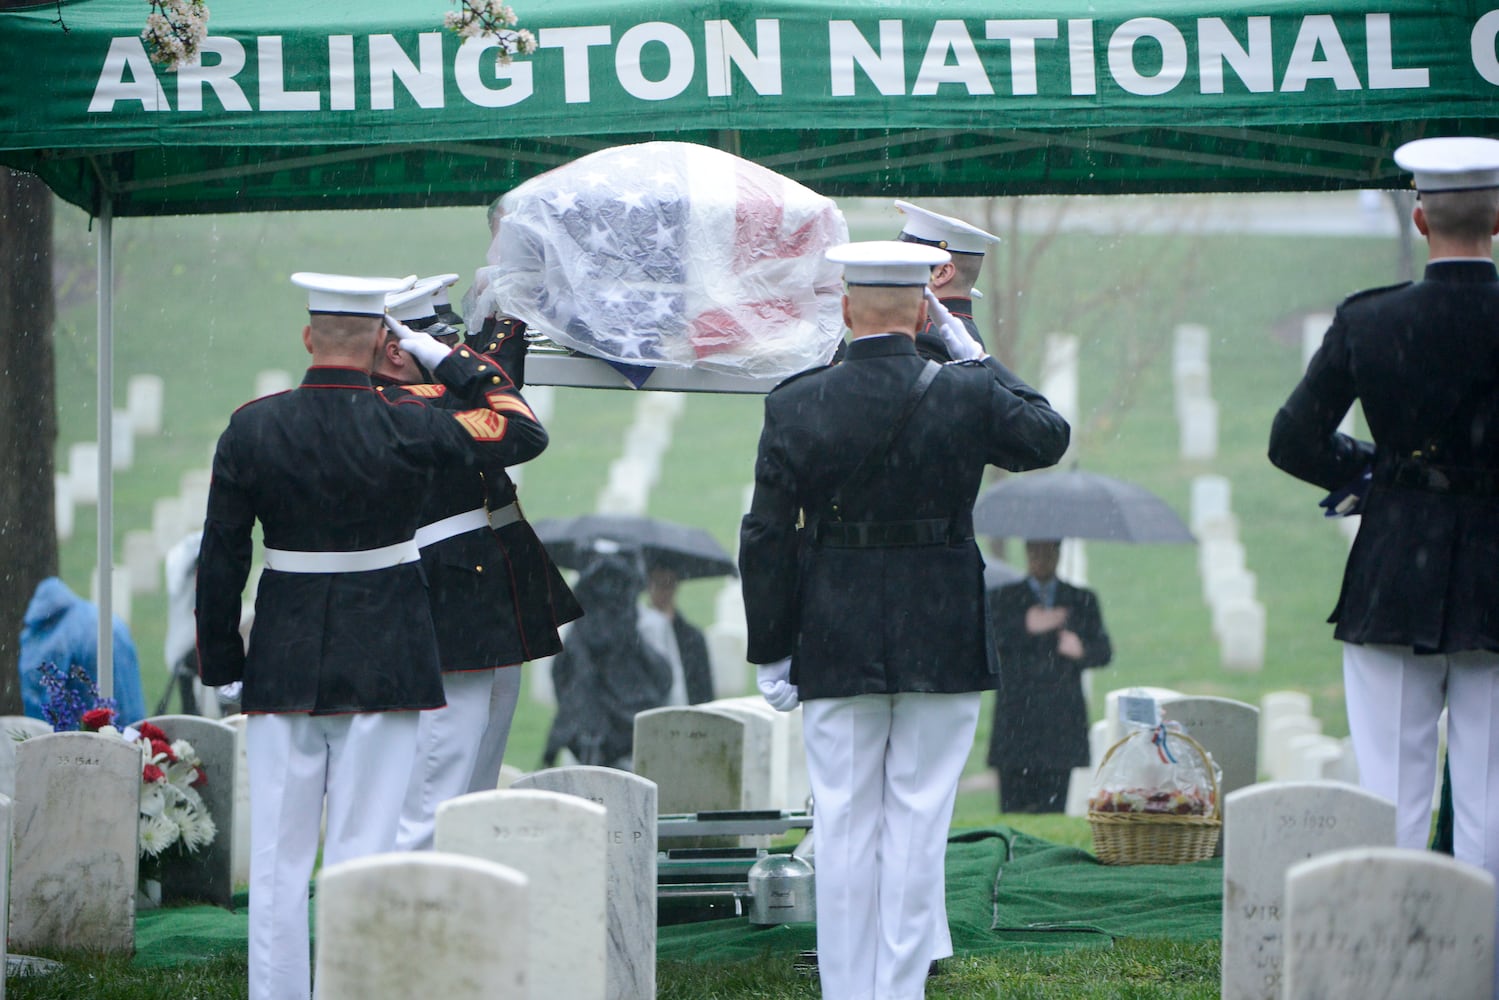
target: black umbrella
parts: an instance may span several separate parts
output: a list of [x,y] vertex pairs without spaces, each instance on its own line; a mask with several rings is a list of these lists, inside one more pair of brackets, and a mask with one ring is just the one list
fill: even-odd
[[1153,493],[1133,483],[1093,473],[1071,470],[1010,476],[981,494],[974,507],[974,529],[979,535],[1041,539],[1077,538],[1141,543],[1194,542],[1191,532],[1173,509]]
[[581,569],[595,541],[605,539],[640,546],[648,567],[671,569],[684,579],[730,575],[738,576],[734,561],[708,531],[643,516],[592,514],[569,518],[544,519],[533,524],[537,534],[556,563],[566,568]]

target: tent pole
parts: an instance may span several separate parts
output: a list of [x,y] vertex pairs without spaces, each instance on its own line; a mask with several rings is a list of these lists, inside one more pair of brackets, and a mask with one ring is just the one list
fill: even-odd
[[98,606],[97,677],[100,696],[107,699],[113,696],[112,589],[113,579],[112,498],[112,412],[113,388],[112,333],[112,197],[106,188],[102,193],[99,216],[97,334],[97,415],[98,467],[97,546]]

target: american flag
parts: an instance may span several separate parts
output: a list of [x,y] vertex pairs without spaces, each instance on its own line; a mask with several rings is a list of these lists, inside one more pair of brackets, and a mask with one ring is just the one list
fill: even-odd
[[499,262],[490,276],[497,307],[567,347],[628,365],[703,367],[765,377],[788,375],[829,359],[842,335],[840,269],[824,260],[825,249],[847,241],[847,227],[835,203],[769,170],[713,148],[684,143],[660,142],[605,149],[525,183],[503,199],[504,219],[498,240]]

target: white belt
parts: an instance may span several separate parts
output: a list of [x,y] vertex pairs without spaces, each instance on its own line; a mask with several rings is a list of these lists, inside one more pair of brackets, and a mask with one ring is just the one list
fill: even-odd
[[419,549],[414,539],[379,548],[355,551],[301,551],[264,548],[264,564],[267,569],[290,573],[344,573],[363,572],[388,568],[419,560]]
[[513,502],[505,506],[493,511],[488,516],[488,522],[491,528],[497,529],[524,519],[518,502]]
[[425,548],[451,537],[487,527],[488,523],[485,509],[481,507],[441,519],[422,526],[416,531],[415,542],[418,548]]

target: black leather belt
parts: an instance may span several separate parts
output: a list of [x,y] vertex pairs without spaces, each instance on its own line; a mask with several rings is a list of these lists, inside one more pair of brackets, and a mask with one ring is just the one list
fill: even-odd
[[1481,468],[1439,465],[1412,459],[1403,459],[1392,462],[1382,475],[1376,475],[1375,481],[1391,486],[1445,495],[1486,497],[1499,495],[1499,470]]
[[843,548],[878,548],[944,545],[972,538],[971,529],[959,529],[950,518],[881,522],[819,522],[814,531],[814,542],[821,546]]

